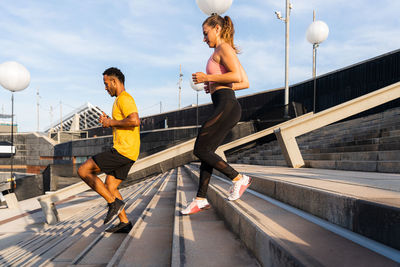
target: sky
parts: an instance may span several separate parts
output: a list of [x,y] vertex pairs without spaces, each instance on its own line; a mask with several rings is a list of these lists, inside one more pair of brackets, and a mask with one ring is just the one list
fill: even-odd
[[[30,72],[31,82],[27,89],[14,93],[16,121],[20,132],[43,131],[69,113],[88,102],[110,114],[114,99],[109,96],[103,87],[102,72],[109,67],[119,67],[126,76],[126,90],[134,97],[141,117],[179,109],[178,81],[181,65],[183,76],[180,107],[196,104],[196,93],[190,86],[189,79],[193,72],[204,71],[206,63],[213,51],[203,41],[201,25],[207,17],[198,7],[195,0],[120,0],[116,1],[94,0],[69,0],[59,1],[37,0],[0,0],[0,62],[16,61],[24,65]],[[289,84],[296,84],[312,77],[312,45],[306,41],[306,31],[313,18],[313,10],[317,11],[315,19],[324,21],[329,27],[329,37],[318,47],[317,64],[317,75],[321,75],[400,48],[400,1],[376,0],[291,0],[293,8],[290,16]],[[232,6],[225,14],[232,18],[235,28],[235,42],[242,52],[238,56],[249,78],[250,88],[237,92],[237,97],[282,87],[285,81],[285,24],[276,18],[274,11],[280,11],[285,18],[285,0],[233,0]],[[0,87],[0,114],[11,114],[11,92]],[[199,92],[199,104],[210,103],[210,95]],[[37,103],[39,103],[39,125],[37,118]]]

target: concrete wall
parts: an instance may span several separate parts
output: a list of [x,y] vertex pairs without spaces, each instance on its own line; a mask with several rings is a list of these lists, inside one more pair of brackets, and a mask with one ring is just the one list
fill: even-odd
[[[16,196],[19,201],[37,196],[44,194],[43,185],[43,180],[42,175],[32,174],[18,173],[14,173],[16,187],[14,188],[14,192]],[[0,175],[0,181],[6,180],[11,177],[9,172],[2,172]]]
[[[14,144],[16,148],[16,153],[13,160],[14,170],[19,172],[26,173],[33,173],[38,174],[49,164],[53,163],[54,148],[54,144],[48,138],[39,135],[35,133],[18,133],[14,135]],[[6,172],[10,171],[11,159],[9,158],[0,158],[0,171]],[[10,134],[2,133],[0,136],[0,141],[11,141]]]

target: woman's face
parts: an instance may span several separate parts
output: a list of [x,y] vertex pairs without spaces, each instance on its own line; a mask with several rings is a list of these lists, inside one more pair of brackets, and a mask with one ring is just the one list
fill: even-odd
[[209,26],[210,25],[205,24],[204,26],[203,24],[203,33],[204,37],[203,41],[207,43],[210,48],[215,48],[219,39],[220,30],[220,26],[218,25],[217,24],[214,28]]

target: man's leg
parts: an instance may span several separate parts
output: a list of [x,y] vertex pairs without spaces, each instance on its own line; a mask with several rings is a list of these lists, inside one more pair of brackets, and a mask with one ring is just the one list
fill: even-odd
[[97,174],[101,172],[100,168],[97,165],[92,158],[90,158],[84,163],[80,166],[78,170],[78,174],[85,183],[87,184],[95,191],[100,195],[109,203],[110,203],[114,202],[115,198],[115,196],[108,190],[106,186],[100,179],[97,175]]
[[[119,188],[118,187],[122,181],[123,180],[118,179],[111,175],[107,175],[106,179],[105,184],[109,192],[111,192],[112,195],[121,200],[123,200],[123,199],[120,193],[117,188]],[[121,222],[124,223],[128,223],[129,221],[126,214],[125,210],[124,208],[118,216]]]

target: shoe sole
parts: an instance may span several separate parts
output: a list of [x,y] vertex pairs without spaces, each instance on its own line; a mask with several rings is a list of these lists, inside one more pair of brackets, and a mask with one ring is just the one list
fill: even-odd
[[111,222],[121,213],[124,208],[126,204],[125,202],[119,209],[117,213],[113,216],[112,217],[107,223],[104,223],[104,225],[105,225]]
[[211,208],[211,206],[209,205],[206,206],[194,212],[189,213],[185,214],[181,212],[182,215],[190,215],[194,214],[207,210]]
[[106,229],[105,232],[108,233],[129,233],[130,231],[133,227],[132,225],[130,226],[129,231],[126,229],[125,228],[129,225],[126,225],[118,229],[111,231],[111,229]]

